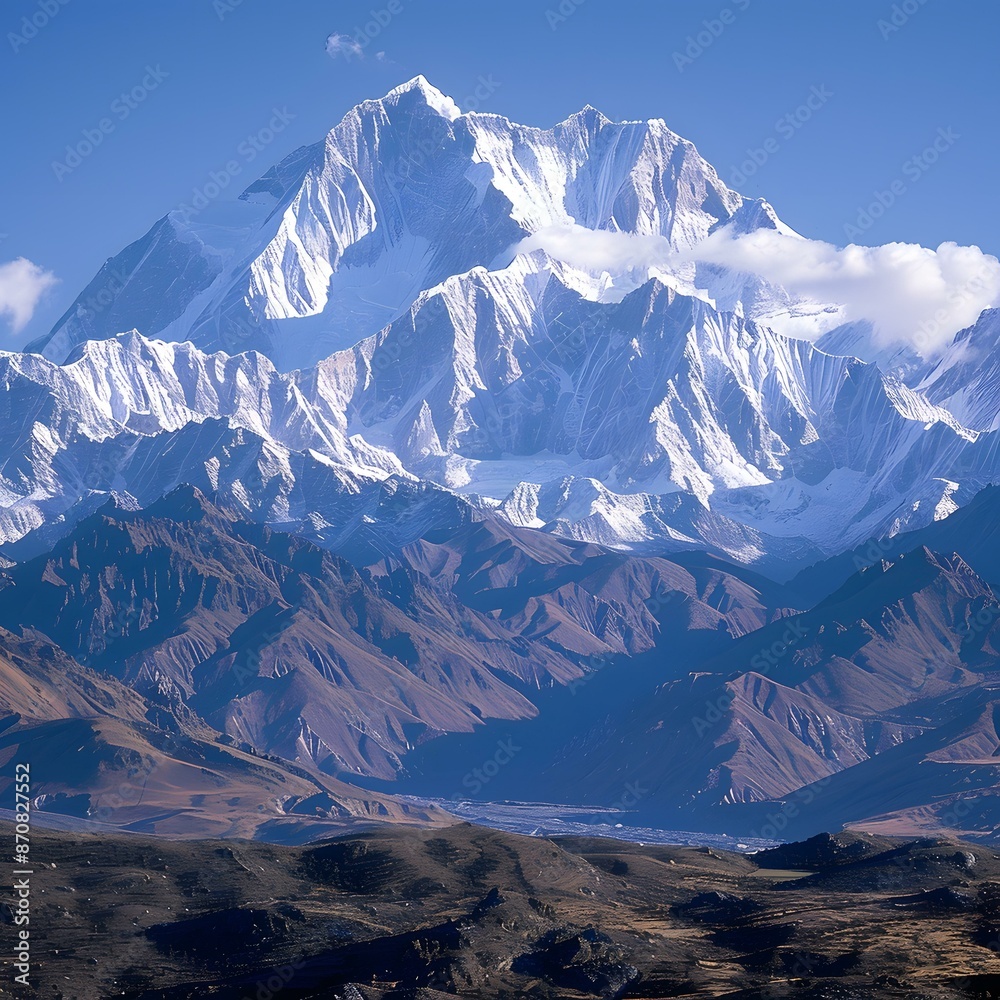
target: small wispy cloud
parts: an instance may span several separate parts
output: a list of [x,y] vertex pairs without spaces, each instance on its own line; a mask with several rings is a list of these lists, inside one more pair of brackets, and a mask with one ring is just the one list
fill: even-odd
[[334,32],[328,36],[326,43],[326,52],[332,58],[340,57],[364,59],[364,47],[353,37],[344,33]]
[[0,266],[0,316],[6,319],[12,333],[17,334],[27,325],[44,293],[59,281],[56,276],[25,258],[21,257]]

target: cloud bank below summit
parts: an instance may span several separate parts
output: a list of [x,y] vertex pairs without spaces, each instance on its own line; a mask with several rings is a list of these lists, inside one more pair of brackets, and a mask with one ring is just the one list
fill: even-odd
[[804,319],[773,317],[767,321],[780,333],[813,339],[846,322],[868,321],[876,347],[907,345],[926,358],[936,355],[953,341],[957,333],[974,323],[983,310],[1000,303],[1000,261],[976,247],[943,242],[935,251],[915,244],[894,243],[876,247],[851,245],[843,247],[770,229],[735,236],[726,229],[718,230],[691,250],[677,254],[663,236],[592,230],[573,224],[546,227],[516,245],[515,254],[542,250],[555,258],[584,271],[615,275],[645,267],[670,272],[691,263],[713,264],[756,276],[785,289],[795,300],[836,307]]

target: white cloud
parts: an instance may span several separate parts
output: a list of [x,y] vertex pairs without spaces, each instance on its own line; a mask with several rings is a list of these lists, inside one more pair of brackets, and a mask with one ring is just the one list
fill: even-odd
[[23,257],[10,262],[0,265],[0,316],[6,318],[13,333],[19,333],[30,320],[44,292],[59,281],[53,274]]
[[896,243],[874,248],[851,245],[844,248],[767,228],[736,237],[722,228],[688,252],[674,253],[665,237],[589,230],[574,224],[549,227],[523,240],[515,249],[518,254],[540,249],[576,268],[597,274],[606,271],[613,275],[642,267],[677,273],[694,263],[709,263],[758,276],[785,289],[796,304],[795,315],[769,317],[768,321],[776,330],[797,336],[817,336],[845,322],[868,321],[877,346],[905,344],[929,358],[951,343],[957,333],[975,322],[983,309],[1000,304],[1000,261],[977,248],[944,243],[936,251],[913,244]]
[[515,254],[543,250],[553,257],[581,270],[599,273],[603,271],[616,274],[635,268],[669,268],[672,254],[668,239],[658,235],[642,236],[619,232],[593,230],[574,224],[549,226],[524,239],[514,249]]
[[842,249],[821,241],[808,240],[770,230],[760,230],[733,238],[724,230],[719,230],[684,256],[690,259],[720,265],[759,276],[786,289],[793,297],[841,306],[840,315],[828,318],[827,329],[845,321],[869,321],[877,345],[907,344],[925,356],[932,356],[951,343],[958,332],[974,323],[984,309],[1000,303],[1000,261],[977,248],[943,242],[936,251],[913,244],[894,243],[878,247],[848,246]]
[[354,38],[346,34],[335,32],[328,36],[326,43],[326,52],[332,59],[342,55],[348,58],[354,57],[360,59],[364,57],[364,47]]

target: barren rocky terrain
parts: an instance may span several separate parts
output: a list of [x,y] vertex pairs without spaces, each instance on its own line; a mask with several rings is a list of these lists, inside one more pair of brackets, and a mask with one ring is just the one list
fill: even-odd
[[984,847],[943,840],[906,841],[852,834],[826,835],[748,856],[706,848],[649,846],[590,838],[531,839],[463,824],[435,831],[387,827],[298,849],[244,841],[185,843],[134,835],[69,835],[36,831],[33,846],[37,872],[32,917],[35,995],[60,1000],[120,997],[148,1000],[271,998],[349,1000],[430,1000],[451,996],[485,998],[798,998],[963,998],[995,996],[1000,984],[1000,857]]

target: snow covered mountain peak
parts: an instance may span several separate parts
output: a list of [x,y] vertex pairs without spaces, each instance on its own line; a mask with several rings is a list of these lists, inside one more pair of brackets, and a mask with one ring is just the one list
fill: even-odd
[[381,100],[385,103],[398,103],[399,99],[405,95],[418,94],[428,106],[450,120],[457,118],[462,114],[461,110],[454,100],[446,95],[428,82],[422,74],[418,75],[393,89]]
[[662,237],[674,250],[689,248],[742,211],[744,229],[764,213],[726,186],[694,147],[658,121],[615,123],[589,106],[551,129],[521,126],[495,114],[462,113],[450,99],[419,75],[378,100],[360,103],[321,141],[293,152],[245,189],[241,198],[260,207],[239,216],[221,203],[170,215],[106,265],[45,341],[31,347],[60,362],[80,343],[135,328],[146,336],[171,341],[188,340],[209,351],[262,350],[284,370],[310,365],[373,334],[408,310],[422,290],[477,266],[504,267],[520,241],[548,227],[573,224],[592,230]]
[[570,126],[577,126],[592,129],[614,124],[612,120],[605,115],[598,109],[588,103],[583,106],[580,110],[571,114],[565,119],[557,124],[555,128]]
[[[775,334],[767,319],[818,310],[741,268],[706,263],[691,250],[721,240],[801,240],[765,201],[729,189],[694,147],[659,120],[614,122],[590,106],[548,129],[520,125],[496,114],[466,113],[420,75],[378,99],[357,105],[321,140],[287,155],[232,202],[172,212],[105,266],[34,354],[3,358],[9,417],[0,482],[5,497],[0,532],[8,541],[75,516],[114,490],[147,501],[164,484],[193,483],[258,518],[283,525],[333,525],[352,518],[351,500],[387,481],[431,483],[528,526],[630,547],[708,547],[746,561],[813,559],[875,534],[924,523],[992,480],[999,407],[992,402],[995,372],[942,363],[916,388],[843,354],[864,331],[847,327],[818,346]],[[995,341],[995,316],[962,340],[970,359]]]

